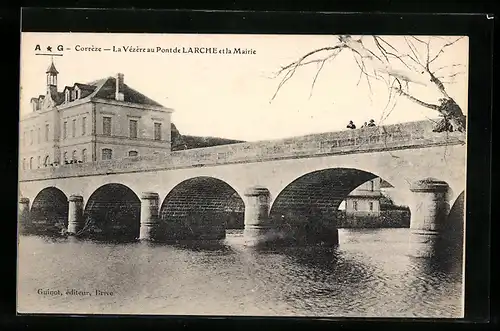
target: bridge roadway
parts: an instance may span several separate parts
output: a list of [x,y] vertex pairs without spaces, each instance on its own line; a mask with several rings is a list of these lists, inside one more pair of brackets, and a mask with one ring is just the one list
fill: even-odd
[[411,227],[420,238],[438,235],[453,204],[465,189],[465,135],[461,133],[433,133],[431,120],[376,127],[308,135],[278,140],[244,143],[172,152],[170,155],[155,155],[37,169],[20,173],[20,205],[23,222],[48,227],[57,219],[71,233],[80,231],[84,224],[96,224],[101,232],[127,229],[133,236],[150,240],[179,240],[191,238],[223,238],[225,234],[224,224],[230,217],[244,220],[246,236],[250,245],[266,242],[307,240],[314,238],[337,243],[334,213],[343,199],[357,186],[376,177],[381,177],[395,187],[398,203],[409,205],[412,215]]

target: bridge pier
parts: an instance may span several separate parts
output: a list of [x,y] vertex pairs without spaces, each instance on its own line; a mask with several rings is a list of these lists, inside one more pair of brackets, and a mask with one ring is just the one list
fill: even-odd
[[258,246],[271,240],[271,232],[275,229],[270,222],[269,214],[270,200],[270,193],[268,189],[263,187],[251,187],[244,193],[247,200],[245,208],[244,222],[245,226],[244,231],[245,245],[250,246]]
[[68,207],[68,224],[67,232],[70,236],[76,234],[84,227],[83,220],[83,197],[76,195],[71,195],[68,199],[69,206]]
[[22,196],[19,200],[19,209],[18,214],[19,228],[24,230],[28,225],[29,227],[30,219],[30,215],[29,202],[30,202],[29,198],[23,197]]
[[139,240],[155,240],[155,231],[159,220],[158,216],[159,206],[159,197],[158,193],[150,192],[143,192],[141,196],[140,228]]
[[410,189],[413,192],[415,201],[414,206],[414,210],[411,210],[410,235],[410,240],[409,255],[416,257],[432,257],[438,254],[439,244],[442,239],[444,225],[449,211],[448,194],[449,188],[448,183],[431,178],[427,178],[413,183]]

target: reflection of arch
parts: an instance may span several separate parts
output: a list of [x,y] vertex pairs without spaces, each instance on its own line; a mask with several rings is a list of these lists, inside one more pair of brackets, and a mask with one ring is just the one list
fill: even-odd
[[[311,172],[301,176],[293,181],[282,190],[275,199],[270,210],[270,217],[273,222],[285,226],[298,226],[307,228],[304,232],[313,233],[320,237],[325,233],[331,233],[337,227],[369,227],[392,226],[405,226],[409,221],[409,211],[403,210],[380,211],[378,207],[373,211],[375,205],[369,203],[377,200],[380,201],[381,193],[377,190],[372,191],[371,183],[360,189],[360,185],[379,177],[372,173],[357,169],[349,168],[330,168]],[[356,188],[356,196],[351,197],[348,214],[345,210],[338,210],[341,203]]]
[[465,213],[465,193],[466,192],[462,191],[455,201],[450,210],[448,216],[446,220],[445,227],[444,231],[445,231],[447,237],[458,238],[458,243],[463,241],[459,238],[463,238],[464,229]]
[[272,204],[270,213],[271,217],[279,219],[283,215],[288,214],[309,215],[312,213],[328,214],[333,215],[333,212],[337,210],[340,204],[350,192],[363,183],[368,181],[377,177],[377,176],[371,173],[356,169],[344,168],[331,168],[312,172],[304,175],[293,181],[280,192]]
[[86,226],[90,229],[92,234],[98,234],[103,237],[110,238],[120,238],[133,239],[138,238],[140,226],[140,210],[141,204],[140,200],[132,190],[123,184],[111,183],[100,187],[92,193],[87,202],[84,211],[84,219]]
[[55,187],[47,187],[39,192],[33,201],[30,212],[33,223],[41,225],[41,230],[46,231],[55,231],[59,232],[63,228],[67,228],[68,216],[68,200],[66,195],[59,189]]
[[243,228],[244,206],[244,202],[236,191],[228,184],[222,180],[210,177],[196,177],[184,181],[173,188],[165,198],[161,206],[160,212],[160,216],[165,224],[176,224],[182,226],[200,226],[203,224],[207,225],[207,231],[210,231],[209,227],[218,227],[224,229],[228,223],[232,228]]

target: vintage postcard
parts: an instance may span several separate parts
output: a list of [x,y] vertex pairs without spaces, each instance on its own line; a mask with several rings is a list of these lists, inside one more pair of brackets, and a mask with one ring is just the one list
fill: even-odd
[[459,318],[464,316],[464,250],[468,74],[468,38],[464,36],[156,34],[88,33],[22,33],[20,77],[18,260],[17,313],[352,317],[406,317]]

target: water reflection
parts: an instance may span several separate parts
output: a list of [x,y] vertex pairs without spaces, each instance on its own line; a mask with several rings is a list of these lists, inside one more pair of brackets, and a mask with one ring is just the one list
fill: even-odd
[[[167,244],[178,249],[188,250],[196,252],[204,251],[209,252],[232,252],[231,247],[227,245],[223,240],[196,240],[192,241],[180,241]],[[162,244],[156,244],[159,245],[164,245]]]
[[[341,230],[339,248],[323,247],[281,247],[273,249],[257,249],[245,247],[241,232],[229,230],[226,240],[168,244],[144,242],[117,242],[84,240],[72,237],[36,236],[21,236],[19,250],[19,305],[30,311],[49,310],[53,312],[88,312],[170,314],[334,316],[457,317],[461,316],[461,262],[449,259],[417,259],[406,256],[408,229],[387,229],[383,230]],[[38,287],[51,288],[95,288],[106,289],[115,293],[113,297],[88,299],[62,298],[56,299],[33,295]]]

